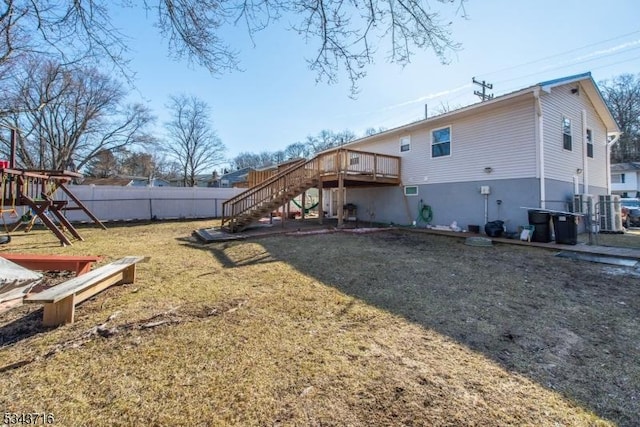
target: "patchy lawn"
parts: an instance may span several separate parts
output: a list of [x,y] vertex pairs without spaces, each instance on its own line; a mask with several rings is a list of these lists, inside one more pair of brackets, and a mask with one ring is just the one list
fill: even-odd
[[189,238],[192,229],[211,226],[209,221],[110,227],[109,231],[82,229],[86,241],[64,249],[45,230],[15,237],[7,251],[106,256],[105,263],[126,255],[149,255],[152,260],[140,265],[136,284],[110,288],[76,308],[76,323],[46,331],[38,325],[42,314],[35,306],[25,306],[0,315],[0,407],[7,412],[50,412],[61,425],[491,425],[633,425],[640,416],[640,291],[637,270],[554,258],[550,251],[504,245],[487,248],[468,247],[455,238],[392,231],[360,235],[342,233],[296,237],[281,236],[200,246]]

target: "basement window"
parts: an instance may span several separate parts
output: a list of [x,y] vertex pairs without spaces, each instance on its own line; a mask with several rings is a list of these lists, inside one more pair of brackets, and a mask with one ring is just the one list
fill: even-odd
[[400,152],[405,152],[410,151],[410,138],[411,137],[408,136],[400,138]]
[[407,196],[417,196],[418,194],[418,187],[416,186],[405,186],[404,189],[404,195]]
[[592,131],[591,129],[587,129],[586,132],[587,155],[589,158],[593,158],[594,156],[593,138]]
[[563,149],[571,151],[572,149],[572,139],[571,124],[571,120],[568,118],[563,116],[562,121],[563,143]]

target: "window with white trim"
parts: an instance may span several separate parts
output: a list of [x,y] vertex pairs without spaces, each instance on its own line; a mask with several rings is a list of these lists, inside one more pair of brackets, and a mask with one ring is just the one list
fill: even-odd
[[586,133],[587,154],[587,157],[593,158],[594,156],[593,135],[592,130],[587,128]]
[[563,149],[571,151],[572,149],[572,141],[571,120],[563,115],[562,121],[563,143]]
[[405,152],[410,151],[411,147],[410,142],[410,136],[407,136],[400,138],[400,152]]
[[431,158],[450,156],[451,152],[451,126],[441,128],[432,130],[431,135]]
[[612,183],[621,184],[625,183],[625,174],[623,173],[621,174],[612,174],[611,179],[611,181]]
[[418,194],[418,187],[416,186],[405,186],[404,189],[404,195],[407,196],[417,196]]

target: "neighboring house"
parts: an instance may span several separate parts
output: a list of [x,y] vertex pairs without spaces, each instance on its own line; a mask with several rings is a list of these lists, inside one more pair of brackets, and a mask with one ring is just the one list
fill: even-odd
[[[195,176],[195,187],[215,187],[215,183],[217,178],[212,174],[199,174]],[[169,181],[171,186],[178,187],[184,187],[184,180],[181,176],[177,178],[173,178]]]
[[[461,228],[501,218],[511,231],[528,222],[527,207],[566,211],[570,209],[574,194],[585,193],[596,195],[610,194],[610,147],[619,139],[620,131],[590,73],[586,73],[545,82],[453,111],[373,135],[344,145],[344,149],[399,156],[402,186],[361,188],[347,187],[345,203],[356,204],[359,219],[410,225],[417,218],[421,204],[431,206],[433,214],[432,224],[450,225],[455,220]],[[324,211],[335,214],[336,189],[325,188]],[[354,156],[350,164],[359,162]]]
[[213,182],[213,187],[226,188],[243,188],[248,187],[248,176],[251,171],[255,169],[248,167],[246,168],[240,169],[221,175],[217,180]]
[[116,176],[114,177],[101,178],[93,177],[84,177],[79,184],[86,185],[104,185],[115,186],[152,187],[162,187],[170,185],[168,181],[155,178],[150,179],[145,177]]
[[617,194],[623,197],[636,198],[640,198],[640,162],[632,162],[628,163],[611,164],[611,186],[612,194]]

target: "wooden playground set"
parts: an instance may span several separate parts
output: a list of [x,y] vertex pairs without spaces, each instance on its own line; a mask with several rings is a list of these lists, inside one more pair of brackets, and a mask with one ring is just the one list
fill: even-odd
[[[9,235],[22,227],[28,232],[38,220],[52,232],[56,235],[62,245],[73,244],[64,232],[68,232],[73,238],[82,241],[82,237],[64,215],[64,211],[73,210],[82,210],[99,227],[106,229],[104,225],[73,193],[67,185],[74,179],[83,176],[78,173],[66,170],[54,170],[24,169],[16,167],[16,131],[11,129],[11,150],[9,160],[0,161],[0,210],[6,234]],[[64,199],[58,198],[63,194],[68,197]]]

